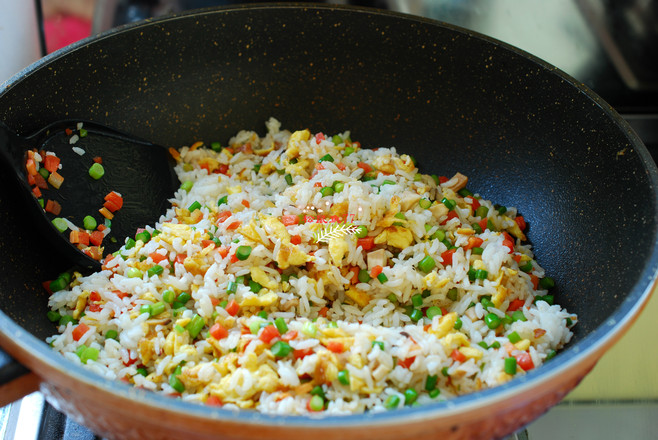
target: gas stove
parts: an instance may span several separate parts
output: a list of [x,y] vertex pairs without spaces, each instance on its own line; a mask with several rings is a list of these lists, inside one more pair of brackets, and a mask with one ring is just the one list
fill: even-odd
[[[617,110],[630,124],[644,142],[655,161],[658,156],[658,54],[658,4],[650,0],[532,0],[512,3],[504,0],[373,0],[325,2],[328,3],[353,4],[392,10],[433,18],[480,32],[525,50],[563,70],[592,89]],[[658,414],[658,396],[648,400],[618,400],[568,401],[554,407],[545,416],[505,440],[537,440],[562,438],[606,440],[625,437],[634,439],[655,438],[652,425]],[[49,405],[40,393],[35,393],[0,409],[0,440],[91,440],[99,437]],[[204,0],[144,0],[140,1],[98,1],[92,30],[96,33],[120,24],[187,9],[239,2]]]

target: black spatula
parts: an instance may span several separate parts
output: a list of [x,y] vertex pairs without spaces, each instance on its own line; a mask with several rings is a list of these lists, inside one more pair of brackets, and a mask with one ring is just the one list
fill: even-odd
[[[73,265],[92,270],[100,269],[102,263],[90,257],[99,249],[88,249],[84,252],[70,241],[71,227],[62,232],[52,223],[55,218],[65,219],[85,232],[84,217],[91,216],[103,228],[109,225],[110,233],[102,239],[103,255],[113,252],[123,245],[126,237],[133,237],[139,228],[154,224],[166,210],[169,205],[168,201],[180,184],[173,170],[174,160],[165,148],[93,122],[59,121],[28,137],[19,136],[0,121],[0,156],[14,173],[25,196],[27,214],[38,217],[37,227],[49,246],[57,246]],[[49,183],[47,189],[41,189],[41,198],[34,195],[36,184],[30,181],[26,167],[28,150],[53,152],[60,160],[61,167],[56,172],[65,179],[57,190]],[[104,215],[114,217],[108,222],[100,210],[104,208],[106,196],[114,191],[121,196],[123,203],[119,210],[110,204]],[[44,210],[48,200],[59,203],[61,211],[57,216]],[[98,178],[98,173],[89,170],[95,163],[100,163],[105,174]],[[43,171],[42,177],[49,175]]]

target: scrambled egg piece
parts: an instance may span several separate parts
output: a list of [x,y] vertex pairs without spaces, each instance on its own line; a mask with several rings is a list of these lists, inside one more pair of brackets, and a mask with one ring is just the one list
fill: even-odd
[[522,240],[522,241],[526,241],[527,239],[525,235],[522,231],[517,223],[513,220],[507,216],[502,216],[503,220],[511,222],[511,226],[507,227],[506,229],[515,237]]
[[306,141],[311,138],[311,134],[309,130],[305,129],[306,130],[296,131],[292,133],[288,141],[286,153],[289,158],[295,158],[299,156],[299,141]]
[[410,246],[413,242],[413,235],[409,229],[399,226],[393,225],[385,228],[380,234],[375,237],[374,242],[376,244],[386,243],[386,244],[400,249],[404,249]]
[[343,259],[349,248],[348,244],[345,237],[334,237],[329,239],[328,246],[328,251],[332,258],[333,264],[337,266],[340,266]]
[[449,279],[447,278],[439,277],[436,272],[437,271],[432,271],[423,278],[423,284],[425,288],[430,289],[440,289],[449,283]]
[[359,289],[351,285],[345,292],[345,294],[361,307],[365,307],[371,301],[370,295],[366,292]]
[[262,286],[272,290],[278,289],[278,283],[268,276],[266,272],[262,269],[258,267],[252,267],[250,270],[251,279],[256,282]]
[[240,302],[240,306],[252,306],[267,307],[277,302],[279,297],[273,292],[269,291],[265,293],[257,295],[251,295],[246,297]]
[[458,316],[456,312],[451,312],[439,318],[439,322],[435,329],[433,324],[428,331],[433,334],[440,339],[446,336],[450,332],[454,329],[454,325],[457,320]]

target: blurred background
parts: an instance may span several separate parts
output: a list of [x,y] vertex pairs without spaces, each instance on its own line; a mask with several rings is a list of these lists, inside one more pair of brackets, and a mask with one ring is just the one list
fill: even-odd
[[[655,161],[658,156],[658,2],[654,0],[361,0],[318,1],[313,3],[344,4],[384,9],[431,18],[467,28],[516,46],[554,65],[589,87],[615,108],[631,125],[647,146]],[[606,354],[593,371],[562,403],[512,438],[519,440],[570,439],[654,439],[658,408],[658,349],[647,342],[658,333],[658,295],[654,294],[649,304],[632,329]],[[80,40],[135,21],[200,8],[257,2],[216,0],[0,0],[0,84],[38,59]],[[0,439],[96,439],[93,434],[50,407],[39,394],[35,394],[0,410]]]

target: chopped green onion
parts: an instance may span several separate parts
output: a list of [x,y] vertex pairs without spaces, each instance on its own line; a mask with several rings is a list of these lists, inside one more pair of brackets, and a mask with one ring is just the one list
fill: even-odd
[[314,338],[317,332],[317,327],[314,323],[310,321],[306,321],[303,325],[301,330],[303,334],[304,334],[309,337]]
[[436,306],[431,306],[426,310],[426,314],[427,318],[432,319],[436,316],[441,316],[442,312],[440,308]]
[[144,230],[135,235],[135,240],[139,240],[143,242],[144,243],[146,243],[151,239],[151,235],[148,231]]
[[259,316],[260,318],[267,319],[268,315],[266,311],[265,310],[262,310],[256,315]]
[[494,303],[491,301],[491,297],[487,295],[488,296],[483,296],[480,300],[480,302],[485,310],[488,311],[488,308],[491,307],[495,307]]
[[522,310],[517,310],[513,312],[511,317],[513,322],[520,321],[527,321],[527,319],[524,314]]
[[342,138],[338,135],[334,135],[332,138],[332,144],[333,142],[336,146],[337,145],[343,142]]
[[505,373],[512,375],[515,375],[517,371],[517,362],[515,358],[513,357],[509,357],[504,359],[504,369]]
[[484,341],[481,341],[477,344],[480,346],[484,349],[488,349],[489,348],[488,344]]
[[429,397],[433,399],[439,396],[440,394],[440,389],[436,388],[430,391],[429,392]]
[[483,231],[479,224],[477,223],[475,223],[471,225],[474,230],[477,234],[481,234]]
[[506,213],[507,212],[507,208],[504,206],[500,205],[496,205],[495,207],[499,214],[500,215],[502,215]]
[[277,317],[274,321],[275,327],[276,327],[280,334],[284,334],[288,331],[288,327],[283,317]]
[[419,201],[419,206],[423,209],[428,209],[431,207],[432,203],[430,200],[423,198],[422,197]]
[[195,201],[188,207],[188,211],[191,212],[201,208],[201,203],[197,201]]
[[358,278],[359,282],[364,283],[368,283],[371,279],[371,278],[367,269],[361,269],[358,274]]
[[192,188],[194,184],[194,182],[189,180],[184,182],[183,182],[180,187],[180,189],[185,190],[183,191],[189,192]]
[[285,178],[287,184],[289,185],[293,185],[293,178],[290,173],[286,174],[285,174],[284,178]]
[[447,296],[450,300],[455,301],[458,299],[458,289],[455,287],[452,288],[448,290]]
[[440,180],[438,176],[434,174],[430,175],[430,176],[434,181],[436,185],[439,185],[440,184]]
[[143,367],[141,367],[137,369],[137,373],[145,377],[148,375],[147,369]]
[[176,301],[182,303],[183,305],[187,303],[191,298],[191,296],[189,293],[185,292],[182,292],[177,296]]
[[426,377],[425,386],[425,390],[427,391],[431,391],[435,389],[437,385],[438,381],[438,375],[429,375]]
[[528,262],[519,267],[520,270],[527,273],[531,272],[533,267],[532,261],[528,261]]
[[136,245],[136,241],[132,238],[128,237],[126,241],[125,248],[127,250],[131,249],[132,248]]
[[545,277],[539,280],[539,286],[543,289],[547,290],[552,288],[556,285],[553,279],[549,277]]
[[429,273],[435,266],[436,264],[434,260],[431,256],[427,255],[418,263],[418,267],[421,271],[425,273]]
[[423,313],[420,309],[416,308],[413,308],[409,314],[409,316],[413,322],[417,322],[423,317]]
[[38,172],[44,179],[48,179],[50,172],[44,167],[40,168],[39,168]]
[[446,233],[444,230],[440,229],[439,229],[433,233],[430,237],[431,240],[436,239],[440,241],[444,241],[446,238]]
[[145,304],[141,306],[140,305],[139,314],[145,314],[145,313],[149,315],[150,317],[151,313],[151,305],[149,304]]
[[95,162],[89,169],[89,174],[93,179],[98,180],[103,177],[105,171],[104,170],[103,166],[99,163]]
[[252,293],[257,293],[262,289],[262,285],[252,280],[250,280],[249,283],[249,287]]
[[270,350],[275,357],[280,358],[286,357],[292,351],[292,347],[286,342],[281,340],[277,340],[272,346]]
[[488,275],[488,271],[487,271],[483,269],[479,269],[475,271],[475,278],[478,279],[483,280],[487,279]]
[[481,247],[475,247],[471,249],[471,254],[474,255],[482,255],[484,249]]
[[116,330],[110,329],[105,334],[105,338],[108,339],[112,339],[116,340],[118,337],[118,333]]
[[67,287],[69,283],[66,280],[66,279],[60,276],[56,279],[50,282],[49,287],[50,291],[54,293],[63,290]]
[[238,259],[239,260],[243,261],[247,259],[250,255],[252,250],[251,246],[245,245],[237,247],[236,254],[235,254]]
[[547,361],[551,359],[556,356],[557,353],[556,350],[550,350],[547,354],[545,360],[546,361]]
[[169,379],[169,385],[176,391],[180,393],[184,392],[185,391],[185,387],[184,385],[177,376],[172,374]]
[[237,289],[237,283],[233,281],[229,281],[227,284],[226,292],[229,293],[236,293]]
[[453,328],[456,330],[460,330],[462,327],[463,323],[461,319],[462,318],[457,318],[457,320],[456,320]]
[[217,141],[213,141],[215,142],[211,142],[210,146],[213,151],[218,152],[221,150],[221,143]]
[[520,341],[521,339],[520,335],[515,331],[508,335],[508,340],[513,344],[514,344]]
[[473,196],[473,193],[469,190],[465,188],[463,188],[457,191],[457,192],[460,196],[464,197],[468,197]]
[[65,220],[59,217],[52,219],[52,223],[59,232],[63,232],[67,230],[68,229],[68,225]]
[[319,159],[319,162],[327,161],[330,162],[334,162],[334,158],[330,155],[332,154],[327,154],[323,156]]
[[67,326],[68,323],[76,324],[77,322],[72,316],[68,315],[62,315],[58,323],[58,325],[62,326]]
[[421,307],[423,303],[423,298],[422,294],[416,294],[411,297],[412,303],[414,307]]
[[150,278],[154,276],[155,275],[161,275],[159,274],[163,273],[164,269],[162,266],[158,265],[155,265],[153,266],[147,270],[147,276]]
[[371,346],[373,347],[378,346],[381,351],[385,351],[385,346],[384,342],[375,340],[374,342],[373,340]]
[[323,197],[325,197],[330,196],[334,194],[334,189],[331,187],[324,187],[320,189],[320,192]]
[[52,311],[52,310],[47,312],[47,317],[49,321],[53,322],[57,322],[60,320],[61,316],[57,311]]
[[354,153],[355,149],[352,147],[348,147],[350,146],[344,148],[343,156],[348,156]]
[[82,137],[86,137],[88,133],[87,129],[81,128],[79,130],[79,136]]
[[97,222],[93,216],[88,215],[83,218],[83,225],[84,229],[89,230],[95,230],[97,226]]
[[335,193],[339,193],[343,191],[345,186],[344,182],[336,181],[335,181],[332,186]]
[[151,317],[156,316],[164,312],[166,307],[164,302],[160,301],[155,303],[151,305],[150,315]]
[[317,395],[313,395],[310,400],[309,404],[309,408],[313,411],[322,411],[324,408],[324,398],[321,396]]
[[384,273],[380,273],[377,277],[378,281],[383,284],[384,283],[388,281],[388,279],[386,275]]
[[128,278],[141,278],[143,274],[140,270],[134,267],[129,267],[126,271],[125,273]]
[[88,347],[81,353],[80,358],[81,362],[86,365],[89,360],[95,361],[98,359],[99,351],[99,350],[93,347]]
[[446,366],[442,368],[441,372],[443,376],[447,377],[449,376],[449,372],[448,371],[449,367]]
[[449,199],[444,197],[441,202],[450,210],[453,210],[456,206],[457,204],[455,200]]
[[219,206],[223,204],[227,204],[228,202],[228,197],[229,196],[225,195],[218,200],[217,205]]
[[487,217],[489,211],[488,207],[481,205],[476,209],[475,214],[476,217],[484,218]]
[[199,315],[195,314],[189,323],[185,327],[189,334],[192,339],[196,338],[201,331],[205,325],[204,319]]

